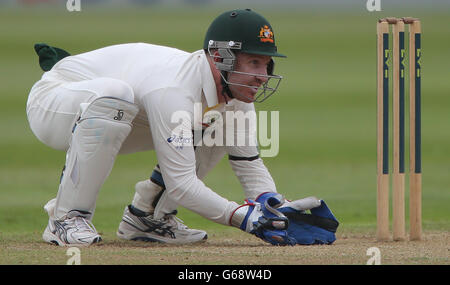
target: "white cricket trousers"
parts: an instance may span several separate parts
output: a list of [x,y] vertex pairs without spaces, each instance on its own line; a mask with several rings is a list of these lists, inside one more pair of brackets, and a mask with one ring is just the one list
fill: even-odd
[[55,73],[48,72],[43,75],[42,79],[35,83],[31,89],[27,104],[27,115],[31,129],[38,139],[47,145],[55,149],[66,151],[69,146],[73,127],[78,117],[80,110],[80,104],[85,103],[89,103],[97,98],[105,96],[118,98],[130,102],[134,102],[134,96],[132,88],[129,85],[122,81],[110,78],[99,78],[75,82],[71,82],[63,77]]

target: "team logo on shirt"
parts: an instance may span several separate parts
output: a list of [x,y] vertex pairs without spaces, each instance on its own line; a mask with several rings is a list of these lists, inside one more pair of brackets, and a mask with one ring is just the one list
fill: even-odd
[[274,41],[273,37],[273,33],[268,25],[263,25],[265,26],[261,27],[259,34],[259,37],[261,42],[268,42],[273,43]]
[[201,124],[203,128],[207,128],[214,124],[214,123],[219,122],[222,118],[220,114],[221,113],[215,112],[206,112],[203,117],[203,121]]

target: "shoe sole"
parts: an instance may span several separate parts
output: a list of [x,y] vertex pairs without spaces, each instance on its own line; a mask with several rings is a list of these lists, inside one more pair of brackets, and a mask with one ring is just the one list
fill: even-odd
[[64,242],[55,235],[46,229],[43,234],[43,240],[47,242],[48,243],[58,246],[87,246],[98,243],[102,241],[102,238],[99,236],[95,238],[92,242],[93,243],[82,243],[78,244],[74,243],[66,243]]
[[[186,244],[201,243],[206,241],[208,237],[206,233],[205,235],[202,239],[193,241],[186,241],[184,242],[176,241],[176,239],[166,239],[159,237],[157,237],[143,236],[138,233],[134,232],[130,232],[126,233],[120,230],[118,230],[116,234],[119,238],[127,240],[136,241],[150,242],[166,244]],[[149,235],[148,232],[147,235]]]

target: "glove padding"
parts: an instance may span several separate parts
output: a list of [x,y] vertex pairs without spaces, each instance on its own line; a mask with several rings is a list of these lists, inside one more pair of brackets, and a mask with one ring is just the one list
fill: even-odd
[[[331,244],[336,240],[335,233],[338,227],[339,223],[323,200],[320,200],[314,197],[309,197],[304,199],[284,203],[283,205],[277,207],[277,210],[289,219],[289,222],[287,232],[289,239],[294,239],[296,244],[306,245],[319,244]],[[263,193],[255,200],[261,204],[265,201],[269,200],[277,193]],[[305,212],[310,209],[310,213]]]
[[289,236],[286,230],[289,228],[289,219],[276,209],[278,207],[284,203],[284,199],[281,195],[274,193],[277,195],[272,195],[261,202],[256,202],[251,200],[247,200],[247,204],[243,205],[249,207],[248,211],[240,227],[243,230],[255,235],[261,239],[273,245],[295,245],[296,241]]

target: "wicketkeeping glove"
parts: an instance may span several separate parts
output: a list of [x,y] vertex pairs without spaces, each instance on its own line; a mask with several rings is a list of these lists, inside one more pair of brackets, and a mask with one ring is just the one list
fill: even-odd
[[274,193],[270,197],[266,197],[261,203],[250,200],[247,200],[247,203],[237,208],[232,215],[230,219],[230,224],[234,226],[238,227],[242,230],[250,233],[273,245],[295,245],[296,241],[288,236],[287,230],[289,226],[289,219],[276,209],[284,203],[284,199],[280,194]]
[[[315,244],[331,244],[336,240],[335,233],[339,225],[339,223],[331,211],[323,200],[320,200],[315,197],[310,197],[302,199],[287,202],[277,207],[277,210],[286,216],[289,220],[289,224],[287,232],[290,239],[295,239],[296,244],[308,245]],[[256,200],[257,202],[262,203],[272,197],[274,193],[267,192],[260,195]]]

